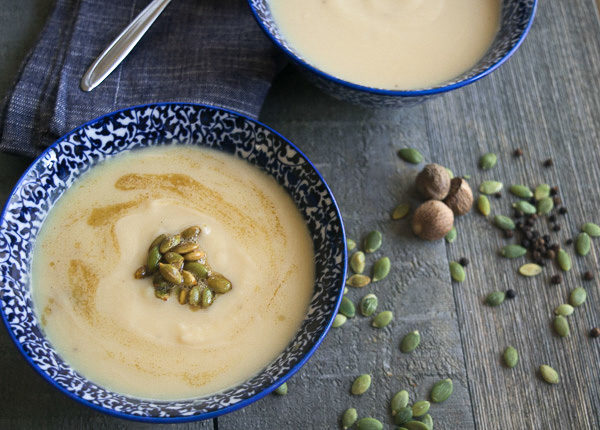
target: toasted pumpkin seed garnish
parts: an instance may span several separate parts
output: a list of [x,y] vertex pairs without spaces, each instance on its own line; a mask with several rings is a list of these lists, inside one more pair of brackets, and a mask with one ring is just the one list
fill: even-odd
[[179,292],[178,299],[179,303],[183,305],[184,304],[186,304],[188,300],[189,290],[186,288],[181,288]]
[[207,285],[216,293],[220,294],[224,294],[232,289],[232,285],[230,281],[223,276],[219,274],[211,274],[206,281]]
[[183,257],[185,261],[197,261],[203,263],[205,262],[206,258],[206,253],[203,251],[199,250],[195,250],[185,254]]
[[161,243],[159,247],[159,251],[163,254],[164,254],[176,246],[181,242],[181,236],[178,234],[175,235],[166,237]]
[[183,277],[179,270],[173,265],[167,264],[159,263],[159,270],[164,279],[174,284],[178,285],[183,283]]
[[165,234],[161,234],[155,238],[150,245],[148,249],[150,251],[153,247],[158,246],[159,246],[166,237],[166,235]]
[[185,254],[194,251],[199,248],[199,244],[198,243],[190,242],[186,242],[178,245],[173,248],[172,247],[172,251],[180,254]]
[[144,278],[148,274],[148,270],[146,266],[144,265],[142,266],[141,266],[135,271],[134,276],[136,279],[140,279]]
[[199,236],[201,232],[201,227],[197,226],[192,226],[187,228],[181,232],[181,238],[186,241],[194,238]]
[[197,285],[198,283],[195,277],[191,272],[184,270],[181,272],[183,279],[183,285],[186,287],[191,287]]
[[202,308],[206,308],[210,306],[211,306],[214,300],[214,296],[213,292],[210,288],[206,287],[202,290],[201,296],[201,300],[200,300]]
[[183,267],[184,270],[191,272],[195,276],[197,280],[202,280],[207,279],[211,272],[209,267],[205,264],[197,262],[186,262]]
[[154,273],[158,268],[158,264],[162,256],[161,255],[159,251],[159,247],[160,246],[156,245],[155,246],[151,248],[148,254],[146,267],[148,268],[148,272],[150,273]]

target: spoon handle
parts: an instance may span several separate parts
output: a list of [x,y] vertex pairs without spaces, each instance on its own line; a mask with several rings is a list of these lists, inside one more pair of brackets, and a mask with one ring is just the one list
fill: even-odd
[[122,61],[139,41],[149,28],[170,2],[172,0],[153,0],[111,43],[90,66],[81,79],[80,86],[83,91],[91,91],[105,79]]

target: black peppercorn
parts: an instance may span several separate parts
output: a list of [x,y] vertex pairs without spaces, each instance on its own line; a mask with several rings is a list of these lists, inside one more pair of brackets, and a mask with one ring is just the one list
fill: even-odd
[[459,264],[464,267],[468,266],[469,262],[470,262],[468,258],[463,257],[459,259]]
[[562,279],[560,275],[556,274],[557,275],[553,275],[550,279],[551,284],[552,284],[556,285],[561,283]]
[[557,244],[556,243],[549,245],[549,248],[555,252],[556,254],[560,248],[561,247]]
[[552,230],[558,232],[556,231],[560,231],[561,230],[561,226],[557,224],[556,224],[552,226]]
[[516,229],[521,230],[522,230],[524,226],[523,222],[520,221],[516,223]]
[[494,194],[494,197],[498,199],[500,199],[502,197],[502,193],[500,192],[498,192]]
[[506,291],[505,296],[507,299],[511,299],[515,298],[517,294],[515,290],[511,289],[510,289]]
[[559,190],[558,186],[555,186],[550,189],[550,195],[553,196],[557,195]]
[[590,271],[586,271],[583,275],[583,279],[589,281],[589,280],[593,280],[594,276],[593,275]]
[[508,239],[513,238],[514,236],[514,231],[510,230],[505,230],[504,233],[504,237]]
[[517,219],[521,218],[524,214],[519,210],[515,210],[513,213],[513,218]]
[[543,166],[546,167],[551,167],[553,164],[553,160],[550,158],[548,159],[543,162]]
[[600,328],[596,327],[590,330],[590,337],[595,338],[596,338],[600,337]]
[[570,238],[566,240],[565,243],[567,245],[571,245],[573,244],[573,240],[574,239]]
[[551,223],[555,223],[557,219],[556,216],[557,215],[551,215],[548,217],[548,221]]
[[553,201],[555,206],[560,206],[562,204],[562,200],[559,196],[555,196],[554,198],[553,196]]
[[517,157],[521,157],[523,154],[523,152],[521,148],[516,148],[513,153],[514,156]]
[[525,239],[524,238],[521,242],[521,245],[526,248],[529,248],[531,246],[531,242],[529,240]]
[[567,213],[568,211],[566,207],[560,207],[558,210],[559,214],[563,215]]

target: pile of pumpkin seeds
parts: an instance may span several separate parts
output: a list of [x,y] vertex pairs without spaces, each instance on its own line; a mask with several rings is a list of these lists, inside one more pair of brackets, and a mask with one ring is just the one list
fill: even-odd
[[149,248],[146,264],[138,268],[135,272],[134,277],[139,280],[151,276],[155,295],[159,299],[166,301],[173,292],[181,305],[188,304],[192,307],[209,308],[217,296],[229,292],[232,288],[231,282],[221,274],[213,271],[206,261],[206,253],[200,249],[200,243],[201,228],[197,226],[190,226],[178,234],[170,235],[161,234],[152,241]]

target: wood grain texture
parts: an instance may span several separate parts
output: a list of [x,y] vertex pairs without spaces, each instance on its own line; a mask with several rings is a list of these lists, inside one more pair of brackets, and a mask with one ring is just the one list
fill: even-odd
[[[431,407],[436,429],[600,429],[600,342],[586,336],[590,327],[600,325],[598,241],[588,257],[576,257],[572,248],[567,248],[575,265],[559,286],[549,286],[548,278],[558,270],[548,265],[541,277],[526,280],[515,273],[521,261],[500,260],[495,254],[507,241],[481,216],[474,213],[457,220],[458,240],[452,244],[420,242],[411,235],[408,220],[391,221],[389,215],[396,203],[410,201],[415,207],[419,201],[411,185],[418,169],[397,159],[395,150],[406,145],[419,148],[428,160],[449,166],[456,174],[470,174],[473,189],[484,179],[496,179],[507,183],[557,183],[569,212],[560,222],[563,230],[556,236],[565,241],[584,221],[600,221],[600,155],[597,148],[600,140],[600,28],[595,0],[540,1],[538,15],[529,36],[516,55],[492,75],[475,84],[413,108],[394,111],[365,109],[334,100],[310,86],[298,72],[288,69],[277,79],[260,118],[299,145],[325,176],[341,207],[349,236],[358,240],[372,228],[384,232],[384,245],[378,253],[368,257],[369,263],[386,254],[394,265],[389,277],[363,290],[352,288],[348,295],[356,303],[370,291],[380,298],[379,310],[392,309],[395,319],[385,330],[370,328],[370,319],[358,316],[331,332],[304,368],[289,381],[289,393],[286,397],[270,396],[240,411],[219,418],[219,429],[312,428],[337,428],[340,415],[349,406],[357,407],[360,416],[376,416],[392,428],[388,408],[389,399],[398,389],[408,388],[412,399],[425,398],[434,382],[449,375],[455,382],[455,392],[447,402]],[[0,338],[0,428],[105,428],[147,427],[100,415],[58,394],[26,365],[2,329]],[[552,309],[566,300],[569,290],[582,284],[588,292],[588,301],[570,317],[572,336],[562,340],[551,333]],[[1,195],[4,199],[25,165],[21,159],[0,155]],[[483,305],[483,299],[490,290],[515,288],[519,297],[493,309]],[[463,256],[471,259],[464,284],[451,284],[446,264]],[[422,333],[422,345],[411,355],[402,354],[397,347],[404,333],[416,329]],[[362,372],[373,374],[373,387],[361,397],[352,396],[349,391],[353,378]],[[558,386],[547,386],[536,374],[537,367],[545,362],[560,372],[562,381]],[[518,348],[522,361],[511,371],[501,365],[501,353],[508,344]],[[477,168],[478,157],[489,150],[499,154],[498,167],[484,173]],[[510,214],[511,199],[506,191],[502,199],[492,199],[492,213]],[[594,268],[596,281],[583,283],[580,272]],[[212,422],[181,425],[185,428],[212,428]],[[523,148],[525,155],[516,161],[511,154],[515,147]],[[553,157],[554,167],[547,169],[540,162]]]

